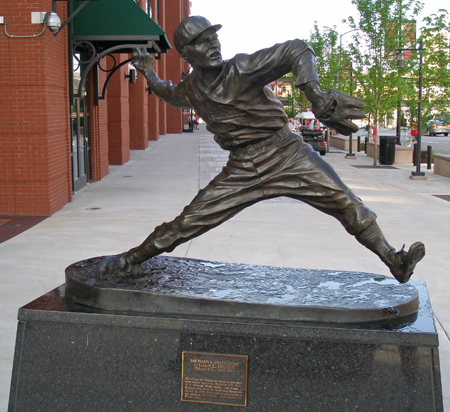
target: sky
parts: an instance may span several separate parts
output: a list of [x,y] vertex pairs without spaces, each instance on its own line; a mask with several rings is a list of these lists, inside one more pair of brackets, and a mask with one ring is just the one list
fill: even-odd
[[[320,28],[326,26],[331,27],[335,26],[340,35],[350,30],[349,26],[341,22],[349,16],[358,17],[356,6],[352,5],[351,0],[311,0],[307,2],[299,0],[226,0],[222,2],[217,2],[213,0],[191,0],[191,14],[205,16],[213,24],[222,24],[223,26],[218,33],[222,46],[222,54],[225,59],[231,58],[238,53],[250,53],[277,43],[296,38],[308,39],[316,21]],[[418,19],[419,27],[423,17],[435,13],[440,9],[450,10],[447,0],[424,0],[425,7]],[[342,37],[344,43],[351,40],[351,33]]]

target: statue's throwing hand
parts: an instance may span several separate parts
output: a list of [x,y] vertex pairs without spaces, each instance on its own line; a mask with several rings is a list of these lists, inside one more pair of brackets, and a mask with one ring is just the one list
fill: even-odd
[[355,132],[359,129],[357,125],[352,122],[351,119],[361,119],[365,117],[365,113],[361,110],[364,106],[364,100],[351,96],[345,94],[331,88],[327,93],[325,98],[319,107],[313,105],[312,109],[316,117],[327,126],[344,135],[348,135]]
[[132,55],[132,59],[131,63],[140,73],[144,75],[148,72],[154,70],[155,60],[153,56],[149,54],[145,48],[138,48],[133,50]]

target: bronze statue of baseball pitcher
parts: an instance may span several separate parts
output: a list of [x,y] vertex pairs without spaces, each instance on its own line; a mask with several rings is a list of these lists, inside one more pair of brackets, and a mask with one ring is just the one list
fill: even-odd
[[192,71],[177,85],[161,80],[154,71],[154,58],[144,50],[134,50],[132,61],[137,70],[145,76],[152,91],[163,101],[175,108],[191,107],[206,123],[216,142],[230,153],[228,162],[219,175],[212,180],[172,222],[160,224],[141,245],[121,254],[104,258],[100,275],[137,276],[146,275],[140,264],[159,254],[172,251],[179,245],[202,234],[226,221],[244,209],[262,200],[282,196],[298,199],[339,220],[345,229],[386,264],[395,278],[402,283],[408,281],[416,265],[425,255],[424,245],[420,242],[414,243],[407,252],[402,249],[398,252],[388,243],[376,221],[376,216],[341,180],[333,168],[296,134],[289,129],[287,115],[267,84],[292,71],[296,79],[295,85],[303,91],[310,102],[315,116],[326,125],[345,135],[358,130],[357,126],[348,119],[364,118],[363,101],[334,90],[324,92],[320,91],[313,50],[302,40],[288,41],[249,55],[240,53],[230,60],[223,61],[217,32],[222,25],[212,25],[205,17],[191,16],[181,21],[174,34],[175,46],[182,59],[191,65]]

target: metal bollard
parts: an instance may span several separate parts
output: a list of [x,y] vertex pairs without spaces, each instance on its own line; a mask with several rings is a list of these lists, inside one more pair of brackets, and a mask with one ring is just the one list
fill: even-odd
[[429,170],[431,169],[432,157],[432,147],[433,146],[429,145],[427,147],[427,169]]
[[367,153],[368,139],[369,141],[368,137],[365,137],[365,142],[364,149],[366,155]]
[[361,138],[361,136],[357,136],[357,152],[360,152]]

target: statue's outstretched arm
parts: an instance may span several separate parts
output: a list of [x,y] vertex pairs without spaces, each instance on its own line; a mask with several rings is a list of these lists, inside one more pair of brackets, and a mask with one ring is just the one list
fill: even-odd
[[176,93],[176,86],[172,85],[171,81],[162,81],[157,75],[154,70],[155,60],[153,56],[148,53],[145,49],[134,49],[132,55],[132,64],[138,71],[146,77],[150,89],[163,101],[175,108],[186,108],[190,107],[189,102],[182,96]]
[[364,106],[364,101],[356,97],[350,96],[333,89],[323,93],[320,89],[315,58],[312,48],[308,47],[293,64],[291,69],[296,77],[296,86],[305,92],[306,97],[312,104],[312,110],[317,118],[326,125],[345,135],[355,132],[359,129],[351,120],[365,117],[365,113],[361,110]]

